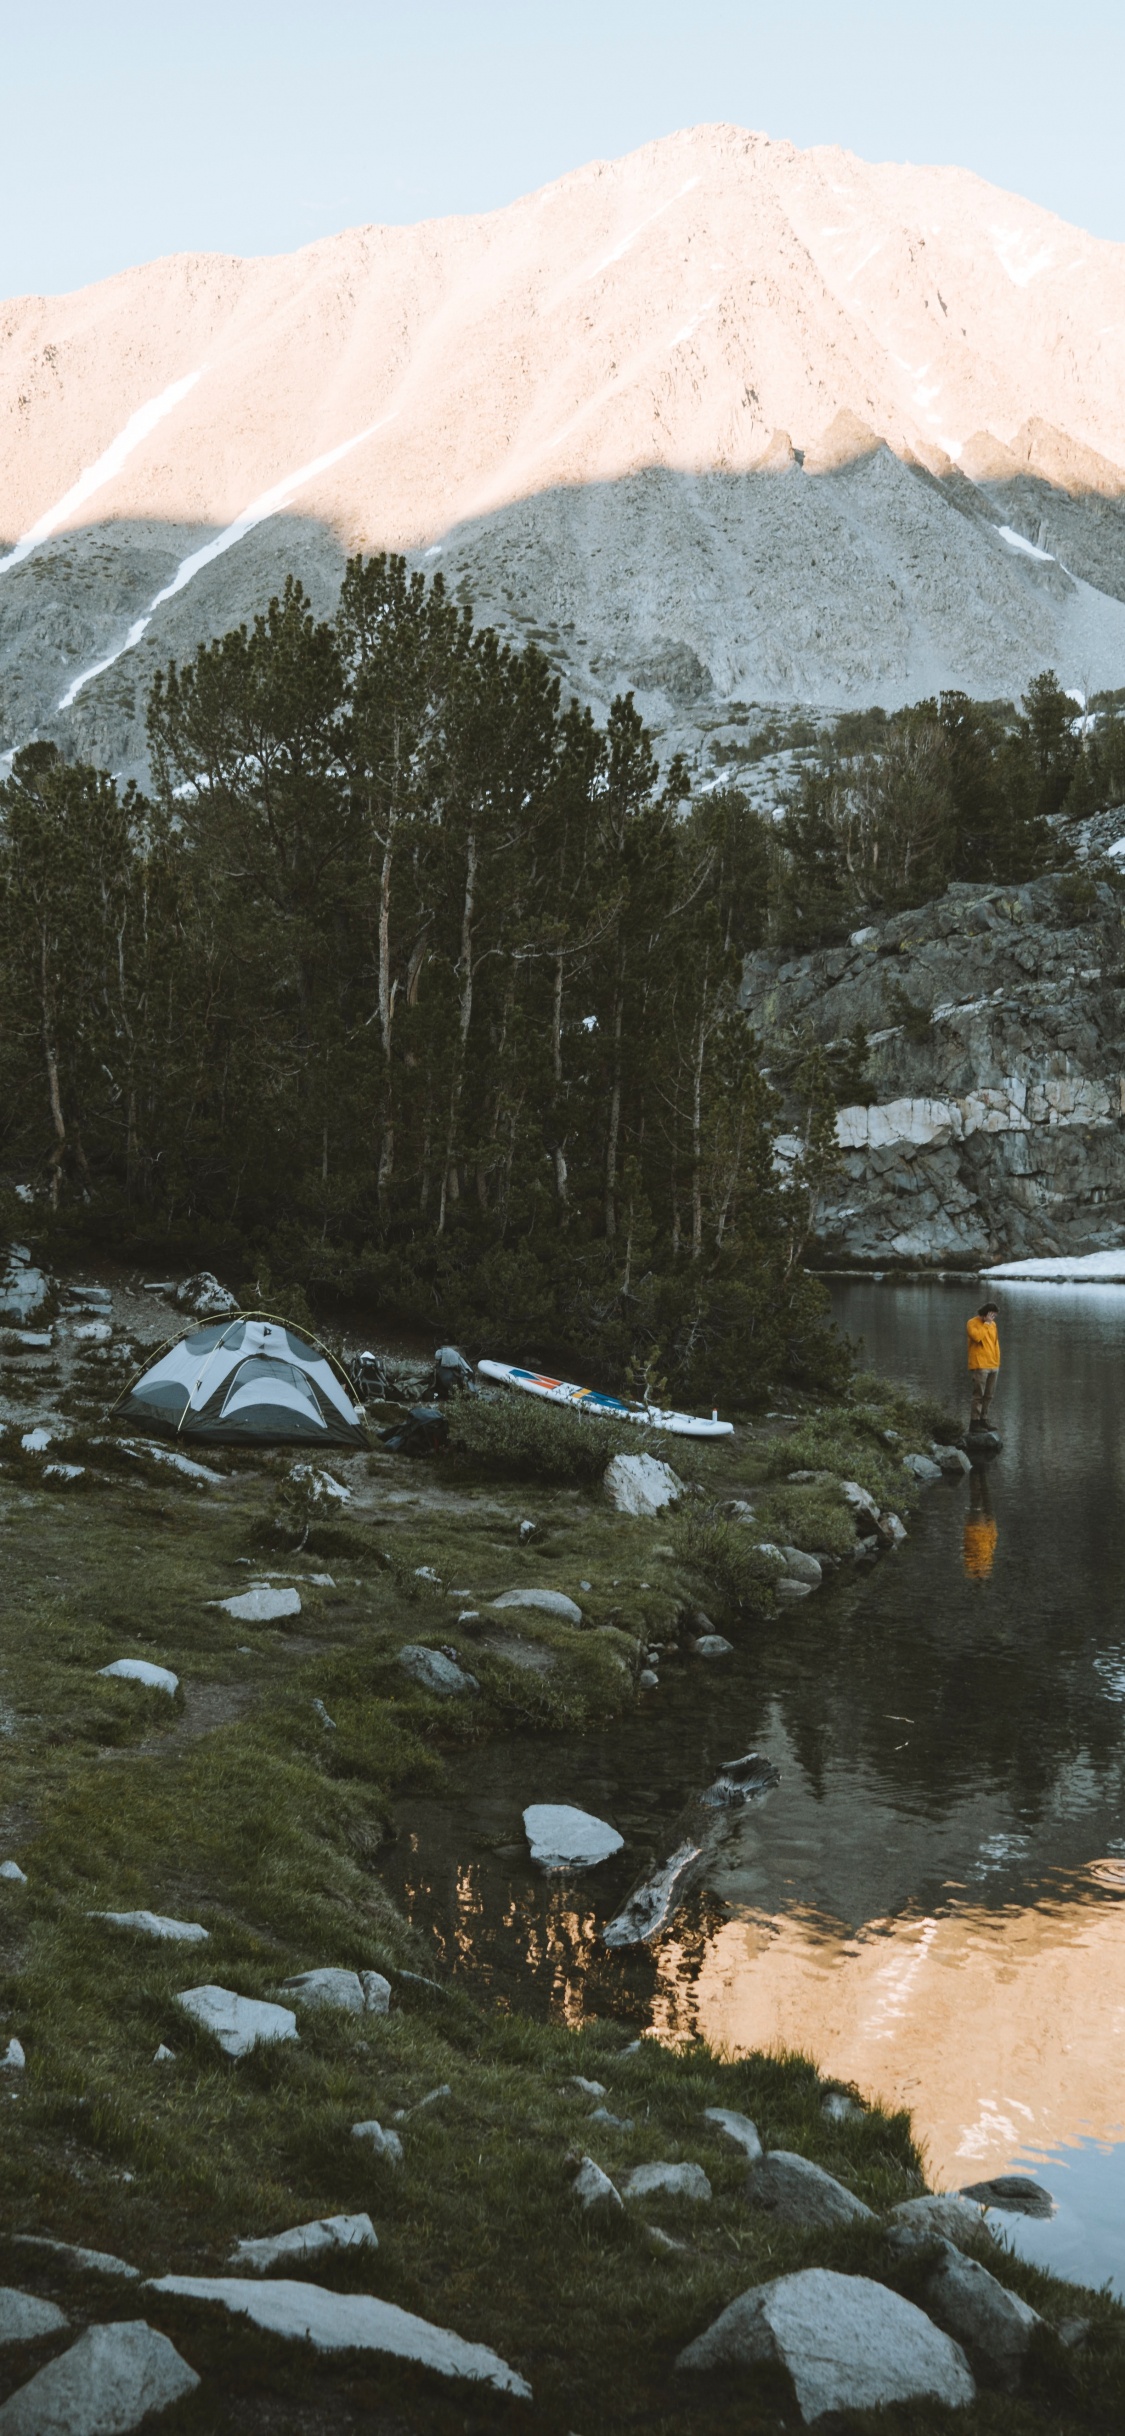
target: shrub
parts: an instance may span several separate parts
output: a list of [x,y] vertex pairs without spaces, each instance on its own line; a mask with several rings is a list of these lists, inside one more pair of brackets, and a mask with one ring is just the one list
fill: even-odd
[[759,1553],[755,1526],[733,1521],[695,1501],[685,1501],[676,1511],[669,1532],[680,1561],[703,1582],[706,1594],[729,1614],[760,1616],[773,1611],[777,1563]]
[[648,1433],[627,1422],[616,1423],[546,1402],[514,1389],[495,1395],[460,1396],[449,1407],[449,1443],[456,1456],[503,1478],[567,1484],[589,1484],[599,1480],[612,1456],[621,1451],[641,1452],[649,1443]]

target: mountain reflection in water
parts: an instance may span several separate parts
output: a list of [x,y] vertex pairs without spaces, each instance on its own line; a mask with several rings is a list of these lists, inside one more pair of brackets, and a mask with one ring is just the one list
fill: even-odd
[[[726,1669],[683,1668],[634,1719],[570,1744],[528,1736],[489,1750],[486,1783],[471,1759],[451,1762],[448,1795],[409,1804],[392,1878],[446,1968],[507,2003],[569,2020],[609,2012],[670,2039],[699,2033],[731,2050],[778,2044],[811,2052],[825,2073],[911,2109],[935,2182],[954,2186],[1012,2168],[1035,2171],[1061,2203],[1053,2223],[1006,2219],[1020,2248],[1067,2273],[1125,2284],[1125,1822],[1125,1431],[1125,1290],[1001,1287],[1002,1365],[996,1416],[1005,1447],[985,1478],[936,1487],[914,1515],[903,1552],[747,1637]],[[654,1948],[610,1953],[598,1936],[647,1856],[657,1856],[686,1796],[708,1782],[731,1752],[756,1748],[777,1764],[781,1786],[739,1815],[705,1885]],[[871,1367],[937,1394],[965,1417],[964,1324],[973,1289],[844,1285],[833,1300]],[[518,1820],[528,1800],[568,1799],[611,1819],[626,1835],[625,1853],[584,1880],[545,1881],[530,1868]]]

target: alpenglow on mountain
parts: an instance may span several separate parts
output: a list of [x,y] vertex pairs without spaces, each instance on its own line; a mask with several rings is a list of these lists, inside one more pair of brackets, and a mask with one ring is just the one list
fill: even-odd
[[1125,246],[1097,240],[964,171],[881,164],[711,125],[581,169],[500,212],[406,227],[360,227],[286,257],[172,256],[66,297],[17,299],[0,308],[0,746],[10,751],[37,733],[117,770],[144,768],[144,702],[154,670],[262,608],[291,569],[326,613],[350,551],[403,550],[514,640],[536,639],[571,688],[601,711],[625,687],[668,745],[735,737],[753,704],[898,704],[944,686],[1011,699],[1047,664],[1071,687],[1125,684]]

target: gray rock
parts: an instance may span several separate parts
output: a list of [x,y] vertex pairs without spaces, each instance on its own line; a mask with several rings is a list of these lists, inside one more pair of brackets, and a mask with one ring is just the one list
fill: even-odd
[[0,2070],[21,2071],[26,2068],[26,2055],[21,2041],[13,2036],[9,2040],[6,2050],[0,2057]]
[[137,1658],[123,1658],[97,1670],[101,1676],[139,1682],[145,1687],[158,1689],[173,1697],[179,1686],[179,1678],[174,1672],[148,1661]]
[[391,1998],[391,1984],[383,1974],[373,1969],[362,1969],[359,1974],[364,1993],[366,2013],[384,2017],[389,2013]]
[[776,1595],[784,1603],[797,1603],[812,1595],[812,1585],[805,1581],[783,1576],[776,1584]]
[[523,1821],[533,1860],[547,1872],[594,1867],[622,1849],[624,1840],[620,1833],[607,1823],[571,1805],[557,1804],[533,1804],[523,1811]]
[[291,1977],[280,1984],[278,1993],[293,2003],[316,2009],[341,2010],[361,2014],[366,2010],[364,1989],[358,1973],[344,1968],[320,1967]]
[[131,1912],[91,1911],[86,1915],[90,1918],[102,1920],[110,1924],[133,1930],[159,1940],[196,1943],[208,1941],[209,1932],[200,1924],[160,1915],[144,1909]]
[[822,2098],[821,2109],[822,2113],[829,2122],[839,2123],[860,2117],[864,2110],[845,2091],[831,2090]]
[[0,2287],[0,2346],[35,2341],[66,2328],[69,2322],[63,2311],[53,2303],[25,2293],[13,2287]]
[[258,2283],[242,2277],[216,2278],[169,2275],[153,2282],[154,2291],[217,2304],[276,2335],[310,2343],[321,2352],[366,2350],[416,2362],[440,2374],[485,2382],[500,2390],[530,2399],[531,2388],[490,2348],[466,2340],[399,2307],[366,2293],[340,2293],[303,2280],[276,2279]]
[[1017,2387],[1032,2333],[1042,2322],[1037,2312],[1000,2282],[988,2269],[947,2243],[941,2260],[926,2284],[926,2305],[932,2317],[966,2348],[978,2372],[1010,2391]]
[[0,1880],[26,1885],[28,1883],[26,1875],[17,1862],[9,1858],[0,1863]]
[[957,1446],[934,1443],[930,1449],[931,1456],[934,1462],[938,1464],[943,1473],[967,1475],[972,1468],[969,1458],[963,1449]]
[[975,2400],[975,2386],[961,2348],[912,2304],[871,2279],[813,2268],[752,2288],[730,2304],[707,2331],[680,2353],[676,2366],[684,2370],[730,2369],[776,2361],[790,2373],[802,2419],[809,2425],[830,2411],[879,2409],[890,2403],[930,2397],[955,2408]]
[[979,2208],[957,2194],[929,2194],[897,2204],[890,2212],[891,2240],[897,2248],[917,2246],[936,2240],[951,2242],[957,2247],[993,2240],[992,2233]]
[[1002,2175],[968,2186],[962,2186],[961,2195],[964,2199],[1005,2212],[1046,2220],[1055,2214],[1056,2204],[1050,2193],[1030,2177],[1022,2175]]
[[68,2350],[50,2362],[0,2407],[0,2436],[124,2436],[152,2413],[164,2410],[198,2388],[200,2380],[165,2336],[138,2320],[90,2326]]
[[848,1480],[840,1480],[838,1484],[840,1493],[845,1501],[857,1515],[864,1515],[877,1522],[879,1518],[879,1509],[876,1501],[869,1492],[856,1482]]
[[44,1273],[31,1264],[29,1252],[22,1246],[12,1246],[6,1271],[0,1283],[0,1320],[22,1325],[40,1311],[49,1298],[50,1288]]
[[356,2122],[351,2128],[352,2137],[361,2140],[370,2147],[376,2155],[397,2166],[404,2164],[404,2150],[401,2138],[397,2132],[384,2129],[376,2119]]
[[455,1660],[440,1650],[421,1645],[406,1644],[398,1652],[398,1662],[411,1679],[423,1689],[440,1698],[458,1697],[480,1690],[477,1680]]
[[894,1544],[901,1544],[907,1539],[908,1533],[899,1516],[892,1511],[880,1516],[881,1529]]
[[527,1608],[555,1616],[577,1626],[583,1622],[582,1610],[574,1601],[562,1593],[542,1588],[511,1589],[489,1602],[494,1609]]
[[324,2218],[288,2229],[274,2236],[238,2240],[231,2255],[231,2264],[263,2273],[279,2262],[304,2260],[330,2251],[378,2248],[378,2239],[370,2217],[365,2213]]
[[570,2076],[570,2086],[580,2094],[598,2100],[604,2099],[607,2094],[606,2086],[599,2081],[576,2074]]
[[642,1669],[638,1676],[638,1687],[643,1690],[651,1690],[659,1688],[659,1674],[649,1665]]
[[654,2225],[645,2225],[644,2230],[646,2244],[654,2256],[683,2255],[687,2246],[681,2241],[677,2240],[661,2228]]
[[299,1592],[295,1587],[274,1587],[267,1583],[260,1583],[243,1592],[222,1600],[207,1602],[226,1613],[234,1620],[256,1624],[276,1622],[302,1613],[302,1604]]
[[712,2107],[704,2110],[704,2121],[713,2125],[740,2149],[749,2162],[757,2161],[763,2154],[762,2144],[755,2123],[740,2112],[720,2107]]
[[745,2185],[747,2200],[753,2208],[771,2213],[781,2221],[807,2227],[873,2219],[873,2212],[857,2196],[816,2164],[798,2154],[777,2150],[752,2164]]
[[248,2054],[258,2045],[294,2040],[298,2037],[295,2014],[290,2010],[274,2003],[247,1998],[216,1985],[205,1985],[179,1994],[175,2000],[186,2013],[214,2036],[224,2053],[235,2059]]
[[702,2167],[696,2163],[653,2162],[635,2167],[624,2176],[621,2185],[623,2196],[630,2199],[648,2199],[656,2194],[684,2199],[699,2204],[707,2204],[713,2199],[712,2186]]
[[921,1484],[931,1485],[940,1481],[942,1474],[941,1467],[929,1457],[921,1453],[910,1453],[902,1458],[902,1468],[910,1474]]
[[573,2193],[585,2210],[604,2207],[621,2209],[624,2203],[617,2188],[596,2162],[587,2156],[582,2159],[572,2186]]
[[823,1579],[823,1567],[816,1557],[790,1545],[784,1545],[782,1549],[788,1576],[809,1585],[813,1589],[820,1587]]
[[14,2246],[47,2254],[59,2260],[77,2272],[100,2274],[141,2281],[141,2270],[113,2255],[71,2244],[47,2236],[23,2234],[9,2237]]
[[632,1516],[651,1518],[684,1495],[684,1483],[668,1464],[649,1454],[619,1454],[610,1461],[605,1472],[603,1485],[617,1512]]
[[712,1632],[700,1635],[692,1647],[692,1654],[698,1658],[708,1661],[718,1660],[733,1653],[733,1645],[723,1636]]
[[592,2123],[597,2123],[615,2130],[629,2131],[634,2128],[634,2119],[621,2117],[613,2113],[605,2105],[598,2105],[592,2110],[588,2119]]

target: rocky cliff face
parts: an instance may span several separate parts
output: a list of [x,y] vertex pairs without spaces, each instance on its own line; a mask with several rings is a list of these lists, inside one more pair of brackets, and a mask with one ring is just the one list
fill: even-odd
[[931,905],[857,930],[847,944],[789,960],[762,952],[747,960],[743,1000],[763,1042],[763,1062],[780,1081],[801,1039],[844,1045],[861,1026],[869,1038],[863,1100],[841,1108],[836,1121],[843,1165],[825,1198],[818,1229],[821,1257],[828,1266],[974,1267],[1007,1258],[1101,1250],[1125,1242],[1125,901],[1106,865],[1009,888],[953,885]]

